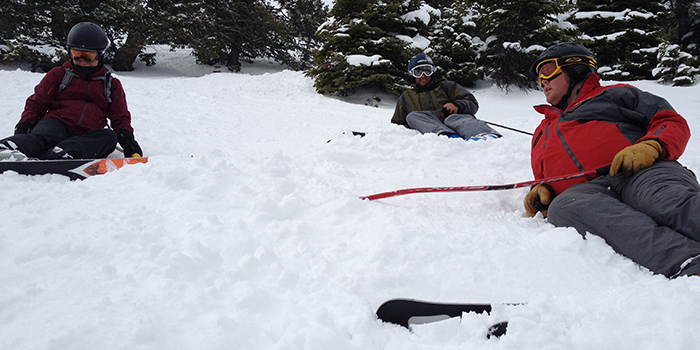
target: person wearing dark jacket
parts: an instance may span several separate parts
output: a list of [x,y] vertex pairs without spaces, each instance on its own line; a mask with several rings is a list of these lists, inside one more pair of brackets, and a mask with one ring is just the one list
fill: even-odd
[[426,133],[434,133],[451,137],[460,137],[466,139],[472,139],[497,138],[502,136],[484,122],[474,117],[479,107],[476,98],[465,88],[453,81],[448,81],[439,77],[432,60],[426,55],[422,53],[412,57],[408,64],[409,81],[414,85],[414,89],[405,91],[399,98],[391,122],[400,125]]
[[[143,153],[139,145],[135,140],[131,123],[131,115],[127,107],[126,97],[120,81],[110,75],[108,68],[103,65],[103,56],[109,44],[106,34],[96,23],[82,22],[72,27],[67,37],[67,47],[70,59],[61,66],[51,69],[36,87],[34,94],[28,98],[19,122],[15,128],[13,136],[0,140],[0,159],[7,158],[21,159],[25,158],[54,159],[70,158],[79,159],[104,158],[114,151],[118,141],[121,145],[126,157],[141,157]],[[113,129],[107,128],[108,118]]]
[[549,104],[534,107],[545,116],[532,137],[531,164],[536,179],[582,172],[610,165],[608,174],[595,178],[581,178],[534,186],[524,199],[525,210],[532,218],[539,212],[557,227],[574,227],[582,234],[590,233],[602,237],[614,250],[653,272],[670,278],[700,274],[700,186],[694,174],[676,161],[684,152],[690,133],[686,120],[664,99],[626,84],[600,86],[595,55],[580,44],[562,43],[546,49],[533,66],[533,73],[537,76]]

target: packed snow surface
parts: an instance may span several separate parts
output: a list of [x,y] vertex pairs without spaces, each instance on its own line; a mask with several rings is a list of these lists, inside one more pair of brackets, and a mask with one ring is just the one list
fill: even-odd
[[[212,67],[196,66],[187,52],[159,52],[158,65],[118,74],[126,90],[136,136],[150,162],[81,181],[71,181],[59,175],[29,176],[7,173],[0,175],[0,349],[642,349],[697,349],[700,343],[700,277],[668,279],[651,273],[616,253],[595,235],[584,240],[574,229],[556,228],[541,217],[527,218],[521,203],[528,189],[472,192],[415,194],[374,201],[360,201],[359,196],[411,187],[493,185],[533,180],[529,159],[530,136],[500,128],[502,139],[470,142],[418,133],[389,123],[396,99],[385,96],[366,105],[363,96],[343,100],[315,93],[312,79],[265,62],[245,66],[240,74],[212,72]],[[495,303],[495,311],[413,327],[412,332],[377,320],[373,312],[385,300],[400,297],[447,302]],[[542,92],[502,91],[483,83],[472,90],[480,104],[478,118],[531,133],[542,118],[531,107],[544,102]],[[0,132],[10,136],[30,93],[44,75],[6,67],[0,70]],[[688,121],[695,136],[700,132],[700,86],[676,88],[645,81],[633,85],[667,98]],[[700,145],[693,135],[681,163],[700,172]],[[509,320],[508,333],[499,339],[486,339],[489,324]],[[366,137],[352,136],[352,131],[366,131]]]

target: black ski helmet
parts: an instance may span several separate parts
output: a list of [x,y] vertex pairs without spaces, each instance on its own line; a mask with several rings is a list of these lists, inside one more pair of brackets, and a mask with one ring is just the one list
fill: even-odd
[[100,57],[103,55],[109,45],[109,41],[103,29],[97,24],[90,22],[81,22],[72,27],[68,34],[66,45],[69,50],[72,49],[97,52]]
[[[540,54],[537,60],[531,67],[530,73],[533,77],[537,77],[540,64],[547,60],[554,59],[558,59],[557,64],[570,75],[575,74],[569,77],[573,80],[580,81],[591,72],[595,73],[597,70],[597,62],[594,54],[581,44],[566,42],[553,45],[548,48]],[[583,77],[579,77],[577,73],[582,73]]]

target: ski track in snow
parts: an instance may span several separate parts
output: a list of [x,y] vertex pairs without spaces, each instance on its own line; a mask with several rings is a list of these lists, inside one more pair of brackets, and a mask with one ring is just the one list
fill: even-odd
[[[153,67],[117,74],[125,86],[136,136],[150,162],[82,181],[71,181],[56,175],[30,177],[7,173],[0,176],[3,204],[0,219],[0,349],[614,349],[692,349],[700,342],[700,277],[671,279],[653,275],[616,253],[595,235],[585,240],[573,229],[555,228],[540,217],[528,219],[521,205],[527,189],[478,192],[417,194],[365,202],[359,196],[411,187],[503,184],[530,180],[529,136],[501,129],[502,139],[473,142],[423,135],[389,123],[396,98],[384,96],[378,108],[363,105],[361,95],[350,101],[316,94],[311,78],[264,63],[244,66],[243,74],[213,73],[209,67],[193,66],[189,56],[172,54]],[[374,311],[384,300],[399,297],[458,302],[528,303],[515,306],[497,305],[491,315],[467,314],[463,318],[414,327],[413,332],[375,320]],[[531,132],[541,119],[531,106],[545,102],[540,91],[507,93],[484,85],[472,90],[481,105],[478,118]],[[0,71],[0,129],[4,136],[11,134],[27,99],[43,75],[4,68]],[[650,82],[633,82],[638,87],[666,97],[689,122],[694,133],[700,132],[700,86],[674,88]],[[694,135],[681,162],[696,172],[700,171],[700,151]],[[509,319],[508,333],[500,339],[485,339],[488,324]],[[367,131],[366,137],[351,136],[351,131]]]

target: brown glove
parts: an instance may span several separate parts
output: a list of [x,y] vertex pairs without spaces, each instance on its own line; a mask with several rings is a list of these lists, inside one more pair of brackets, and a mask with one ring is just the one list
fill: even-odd
[[627,147],[618,152],[613,159],[610,169],[609,174],[613,178],[618,172],[622,172],[624,176],[630,176],[639,171],[652,165],[659,157],[663,152],[662,146],[656,140],[647,140]]
[[[524,205],[526,212],[529,217],[534,217],[539,210],[546,219],[547,216],[547,211],[546,206],[548,206],[553,198],[552,192],[548,186],[539,184],[533,187],[530,191],[525,197],[524,201]],[[544,206],[544,209],[538,209],[536,202]]]

